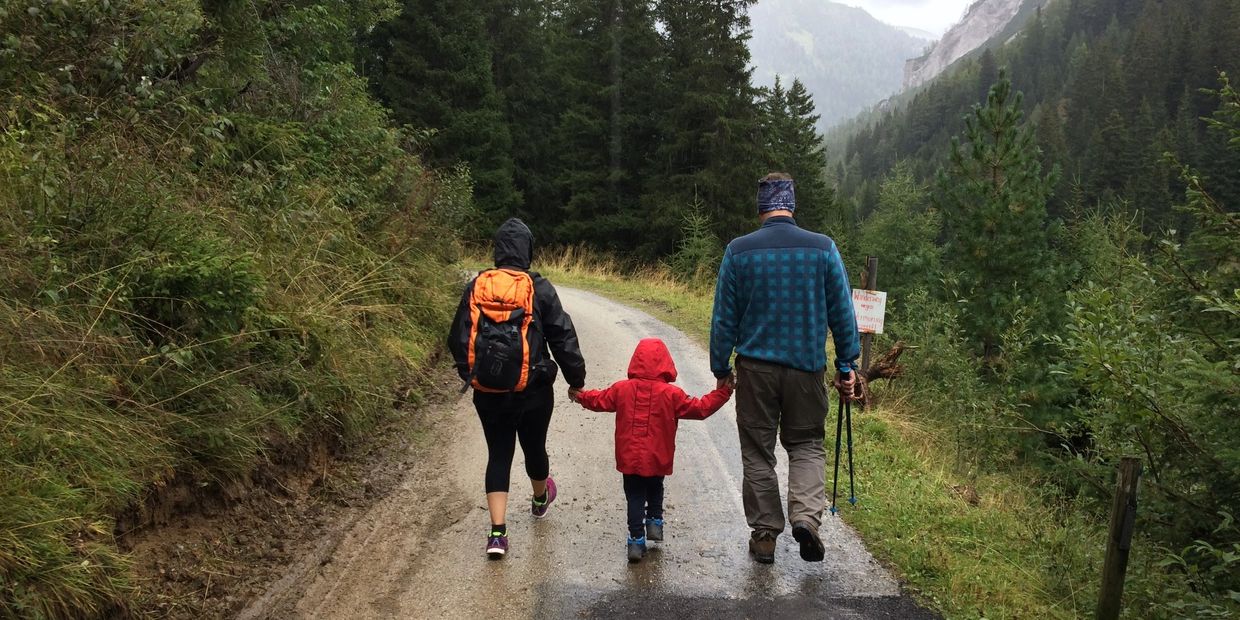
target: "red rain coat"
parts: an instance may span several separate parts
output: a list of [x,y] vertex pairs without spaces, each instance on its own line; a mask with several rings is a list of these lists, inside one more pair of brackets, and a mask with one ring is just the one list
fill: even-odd
[[701,398],[690,397],[680,388],[672,384],[677,374],[670,352],[662,341],[655,337],[641,340],[633,355],[628,370],[629,379],[617,382],[605,390],[587,390],[578,394],[581,406],[593,411],[616,413],[615,441],[617,470],[622,473],[644,476],[664,476],[672,474],[677,426],[680,419],[703,420],[719,410],[731,396],[731,387],[718,388]]

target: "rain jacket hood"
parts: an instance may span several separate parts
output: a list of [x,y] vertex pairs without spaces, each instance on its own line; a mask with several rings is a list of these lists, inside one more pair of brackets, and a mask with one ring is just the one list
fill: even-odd
[[627,375],[631,379],[640,379],[660,381],[670,383],[676,381],[677,373],[671,354],[664,342],[656,338],[648,338],[640,341],[635,350],[629,365]]
[[523,270],[529,270],[532,264],[533,234],[526,224],[518,218],[510,218],[497,229],[494,238],[494,263],[496,267],[511,267]]

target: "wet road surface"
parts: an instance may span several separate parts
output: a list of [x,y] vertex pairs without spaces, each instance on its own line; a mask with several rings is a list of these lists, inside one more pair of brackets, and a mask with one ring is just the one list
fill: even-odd
[[[488,561],[483,554],[487,521],[482,483],[487,449],[468,395],[444,412],[431,462],[354,523],[332,549],[310,567],[290,567],[290,575],[242,614],[241,618],[711,618],[936,618],[900,594],[898,583],[867,553],[857,535],[837,518],[825,516],[821,533],[828,551],[824,563],[803,563],[788,531],[780,538],[774,566],[754,563],[747,554],[748,531],[741,504],[739,451],[733,403],[706,421],[685,421],[680,425],[675,471],[666,483],[666,541],[653,544],[644,562],[632,566],[625,560],[624,502],[620,474],[614,470],[613,415],[588,412],[567,400],[561,380],[547,445],[560,495],[547,518],[538,522],[528,514],[528,488],[519,451],[514,467],[508,519],[511,548],[504,561]],[[669,345],[680,374],[677,384],[695,396],[714,388],[706,351],[683,334],[644,313],[587,292],[560,287],[562,302],[575,321],[588,365],[588,388],[602,388],[623,377],[637,340],[654,335]],[[779,448],[781,471],[787,460]]]

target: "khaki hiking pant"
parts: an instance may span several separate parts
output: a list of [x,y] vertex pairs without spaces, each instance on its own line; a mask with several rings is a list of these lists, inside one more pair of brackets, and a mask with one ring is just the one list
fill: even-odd
[[826,450],[824,446],[825,426],[829,403],[824,370],[809,372],[747,358],[738,358],[736,364],[738,376],[736,409],[743,469],[743,503],[748,523],[754,531],[778,534],[784,530],[786,524],[782,505],[774,450],[777,435],[788,454],[788,516],[792,524],[803,520],[817,531],[826,504],[825,491]]

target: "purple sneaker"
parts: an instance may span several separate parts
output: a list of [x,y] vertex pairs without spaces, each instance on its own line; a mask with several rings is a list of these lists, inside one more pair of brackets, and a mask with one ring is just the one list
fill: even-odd
[[534,500],[531,503],[531,513],[535,518],[540,519],[544,518],[547,514],[550,506],[555,500],[557,496],[557,488],[553,479],[549,476],[546,481],[546,501],[541,503]]
[[508,536],[506,535],[489,535],[486,550],[489,559],[496,560],[502,559],[505,555],[509,546]]

